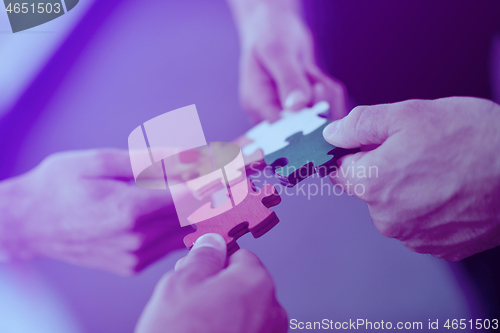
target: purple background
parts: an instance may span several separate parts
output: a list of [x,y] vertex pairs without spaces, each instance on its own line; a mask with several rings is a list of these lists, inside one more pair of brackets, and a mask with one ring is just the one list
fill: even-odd
[[[97,2],[25,92],[22,97],[0,124],[0,142],[5,153],[0,171],[2,177],[28,171],[49,154],[63,150],[111,147],[127,148],[127,135],[141,123],[167,111],[195,103],[208,141],[231,141],[251,126],[238,105],[238,40],[229,10],[223,1],[159,1],[107,0]],[[411,252],[398,242],[381,236],[372,225],[365,203],[345,195],[340,197],[317,196],[309,200],[303,196],[284,197],[282,203],[274,208],[282,222],[257,241],[247,234],[238,243],[259,255],[275,279],[279,298],[291,317],[305,322],[327,318],[337,321],[361,318],[377,321],[423,321],[439,319],[482,317],[473,286],[461,266]],[[53,289],[66,309],[73,314],[76,323],[86,332],[131,332],[158,279],[187,251],[179,251],[154,265],[138,276],[126,278],[48,260],[25,264],[27,272]],[[323,61],[324,66],[345,81],[354,98],[361,103],[389,102],[412,97],[436,97],[449,91],[435,90],[446,83],[439,81],[434,89],[422,83],[411,85],[404,91],[392,91],[391,87],[400,85],[400,68],[407,68],[406,77],[414,76],[411,58],[385,59],[381,52],[391,45],[377,44],[370,46],[374,56],[360,57],[367,52],[356,39],[378,31],[388,38],[395,29],[380,15],[355,14],[344,7],[343,32],[352,23],[348,17],[358,17],[360,22],[350,35],[342,37],[332,26],[333,18],[341,15],[333,10],[331,23],[320,14],[314,22],[323,54],[339,62]],[[376,63],[399,61],[392,72]],[[415,24],[407,29],[419,30],[417,23],[401,19],[402,23]],[[317,9],[307,7],[307,16],[311,19]],[[328,46],[330,41],[339,41],[340,49]],[[381,27],[368,19],[380,18]],[[316,178],[306,180],[306,184],[318,182]],[[426,88],[431,90],[430,96],[425,95]],[[415,88],[415,96],[407,95]],[[348,57],[349,52],[361,55]],[[321,24],[327,24],[321,34]]]

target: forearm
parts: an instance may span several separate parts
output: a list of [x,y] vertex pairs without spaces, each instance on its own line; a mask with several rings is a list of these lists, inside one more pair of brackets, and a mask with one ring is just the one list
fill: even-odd
[[21,258],[25,257],[23,247],[20,241],[23,232],[22,229],[23,213],[26,209],[23,207],[26,200],[25,196],[23,193],[22,177],[17,177],[0,182],[0,262],[4,262],[12,260],[14,258]]
[[301,8],[300,4],[298,0],[226,0],[232,12],[234,20],[240,35],[245,34],[245,30],[249,29],[252,25],[251,20],[256,17],[261,17],[269,13],[276,13],[276,15],[282,15],[286,13],[294,15],[300,16]]

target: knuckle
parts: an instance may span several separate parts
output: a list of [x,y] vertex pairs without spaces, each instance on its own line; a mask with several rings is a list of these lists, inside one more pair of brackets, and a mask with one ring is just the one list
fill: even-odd
[[369,128],[373,118],[377,117],[378,113],[380,113],[376,109],[369,107],[363,107],[359,108],[356,114],[357,116],[355,126],[355,130],[357,131],[364,130],[367,128]]
[[377,141],[377,134],[379,131],[377,124],[381,123],[379,120],[383,115],[384,110],[377,107],[362,106],[360,107],[356,107],[353,111],[352,122],[350,128],[352,128],[355,138],[364,138],[370,142]]
[[362,106],[358,106],[353,109],[350,112],[347,117],[342,119],[339,124],[339,129],[346,130],[351,133],[353,133],[356,138],[362,126],[362,115],[363,115],[366,108],[366,107]]
[[274,282],[268,272],[262,271],[259,275],[257,279],[258,285],[258,289],[268,293],[273,294],[275,293],[275,286]]
[[436,247],[428,243],[427,241],[416,238],[411,238],[403,241],[404,246],[408,248],[410,250],[416,253],[423,254],[429,254],[434,256],[438,258],[443,258],[444,260],[446,256],[442,248],[438,247]]
[[357,179],[357,180],[354,186],[355,186],[355,193],[358,198],[369,204],[372,203],[377,196],[376,192],[373,186],[371,186],[370,182],[362,180],[363,179]]
[[386,237],[391,238],[397,238],[400,233],[400,228],[398,224],[392,222],[384,221],[380,221],[374,218],[373,222],[376,228],[379,232],[381,234]]
[[256,292],[268,294],[275,292],[275,288],[274,283],[272,279],[265,269],[261,268],[262,269],[254,269],[251,273],[241,274],[240,277],[240,283],[244,286],[246,290],[251,293]]
[[247,260],[245,261],[251,260],[255,260],[256,257],[255,256],[253,253],[246,249],[240,249],[236,252],[235,256],[237,256],[241,257],[242,260]]
[[421,119],[422,114],[428,113],[430,105],[429,101],[414,99],[401,102],[400,107],[390,109],[399,116],[410,117],[417,119]]
[[111,160],[116,156],[116,150],[108,148],[103,148],[105,149],[100,149],[95,151],[93,155],[96,160],[99,164],[100,166],[105,167],[107,163]]
[[355,126],[353,127],[356,128],[360,122],[361,117],[368,107],[366,106],[355,106],[350,112],[347,118],[343,121],[342,120],[342,124],[351,123]]
[[419,253],[425,253],[420,246],[418,246],[415,242],[410,239],[409,239],[402,242],[405,247],[414,252]]
[[359,174],[358,183],[361,184],[361,188],[358,193],[362,194],[359,197],[369,205],[384,206],[388,204],[389,198],[387,186],[383,179],[379,178],[379,168],[377,164],[371,163],[370,165],[364,166],[368,171],[365,173]]
[[259,52],[264,56],[276,58],[281,58],[284,56],[288,55],[289,51],[287,46],[283,43],[278,41],[269,41],[271,42],[266,42],[261,45]]
[[248,266],[252,267],[255,271],[263,269],[263,267],[262,263],[258,257],[253,253],[250,251],[246,249],[239,249],[233,256],[235,259],[236,257],[238,261],[246,262]]

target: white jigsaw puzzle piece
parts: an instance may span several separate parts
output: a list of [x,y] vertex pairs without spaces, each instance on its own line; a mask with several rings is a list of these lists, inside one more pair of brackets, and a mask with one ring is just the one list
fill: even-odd
[[294,112],[286,110],[281,112],[281,118],[272,124],[265,120],[248,131],[245,136],[254,142],[243,147],[242,151],[244,155],[250,155],[260,148],[266,156],[285,147],[289,144],[285,139],[296,133],[301,132],[306,135],[312,132],[325,123],[328,119],[318,116],[328,110],[330,106],[326,101],[316,103],[312,108],[306,108],[298,112]]

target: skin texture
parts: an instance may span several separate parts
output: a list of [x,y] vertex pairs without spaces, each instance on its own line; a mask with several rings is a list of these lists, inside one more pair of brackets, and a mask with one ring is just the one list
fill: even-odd
[[319,101],[325,100],[330,103],[331,109],[330,116],[334,119],[339,119],[346,114],[345,89],[342,83],[324,73],[318,66],[315,59],[313,41],[311,33],[301,18],[299,12],[299,7],[296,1],[282,0],[261,1],[249,0],[228,0],[240,35],[241,46],[240,69],[240,96],[243,109],[247,112],[255,122],[266,120],[274,121],[278,119],[280,111],[284,109],[299,110],[306,106],[310,106]]
[[[363,151],[343,158],[338,171],[331,175],[331,180],[367,203],[374,225],[385,236],[398,239],[411,250],[420,253],[428,253],[440,258],[457,261],[500,244],[500,133],[500,106],[488,100],[464,97],[451,97],[432,101],[422,100],[412,100],[392,104],[356,107],[348,116],[328,126],[324,132],[325,139],[332,144],[344,148],[361,147]],[[378,177],[364,177],[358,172],[364,167],[367,171],[369,166],[378,166]],[[361,184],[365,190],[364,194],[358,186],[358,195],[353,191],[356,184]],[[347,190],[348,181],[351,185]]]
[[219,333],[274,333],[287,332],[287,315],[276,299],[274,284],[271,277],[257,257],[249,251],[241,248],[226,261],[226,244],[219,234],[207,234],[199,238],[188,255],[177,263],[174,271],[168,272],[159,282],[136,327],[136,333],[174,332],[185,333],[196,332]]
[[96,268],[124,275],[128,275],[138,271],[171,251],[184,247],[182,241],[185,234],[189,232],[180,228],[175,209],[168,192],[143,189],[136,186],[133,182],[133,176],[127,151],[107,149],[61,153],[50,156],[28,173],[1,183],[0,224],[1,234],[9,236],[0,237],[0,253],[6,259],[27,259],[37,257],[47,257],[86,267]]

